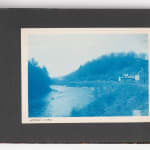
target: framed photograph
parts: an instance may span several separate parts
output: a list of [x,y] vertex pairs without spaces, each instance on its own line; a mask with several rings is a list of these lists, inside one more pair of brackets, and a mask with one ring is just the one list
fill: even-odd
[[150,75],[149,71],[150,67],[149,62],[150,56],[149,52],[150,46],[150,10],[126,10],[74,9],[0,9],[0,39],[1,43],[0,46],[1,52],[0,59],[2,66],[0,88],[1,86],[0,115],[1,119],[0,128],[0,142],[15,143],[150,143],[150,122],[149,81]]
[[148,85],[149,77],[149,55],[148,55],[150,39],[150,28],[68,28],[22,28],[21,33],[22,85],[22,123],[95,123],[108,122],[106,123],[121,122],[150,122],[149,109],[149,89]]

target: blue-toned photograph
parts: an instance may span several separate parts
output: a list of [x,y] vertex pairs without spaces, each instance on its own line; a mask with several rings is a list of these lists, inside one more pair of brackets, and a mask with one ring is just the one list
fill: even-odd
[[126,117],[135,116],[149,116],[149,76],[148,38],[148,34],[144,33],[115,33],[106,34],[104,33],[89,33],[91,32],[84,33],[80,32],[74,33],[68,32],[70,33],[55,33],[53,32],[48,34],[30,34],[27,41],[28,49],[28,117],[119,117],[128,116]]

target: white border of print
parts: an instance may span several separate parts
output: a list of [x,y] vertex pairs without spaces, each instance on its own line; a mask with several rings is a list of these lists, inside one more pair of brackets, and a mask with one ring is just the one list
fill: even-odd
[[[150,42],[150,28],[21,28],[21,75],[22,95],[21,99],[22,103],[22,123],[28,124],[39,123],[118,123],[122,122],[126,123],[141,122],[150,122],[150,116],[142,116],[120,117],[50,117],[44,118],[46,117],[41,118],[35,117],[37,118],[29,118],[28,115],[28,41],[27,43],[28,35],[33,34],[48,34],[53,33],[57,34],[64,33],[68,33],[66,34],[72,33],[76,34],[81,33],[87,34],[88,33],[101,34],[99,33],[108,34],[113,33],[118,34],[122,33],[123,34],[129,34],[144,33],[148,34],[148,45]],[[150,111],[150,102],[149,104],[149,113]],[[150,69],[150,61],[149,62],[149,71]],[[150,94],[150,86],[149,88],[149,96]],[[150,60],[150,56],[148,53],[149,60]],[[150,78],[150,73],[149,75],[149,80]]]

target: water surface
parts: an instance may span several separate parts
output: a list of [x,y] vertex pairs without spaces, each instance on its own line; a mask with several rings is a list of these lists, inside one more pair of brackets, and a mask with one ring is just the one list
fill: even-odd
[[45,116],[50,117],[48,116],[55,117],[64,117],[71,116],[72,111],[73,109],[78,110],[79,110],[85,107],[94,100],[93,88],[85,87],[77,87],[59,86],[51,86],[51,87],[53,90],[46,98],[49,103],[46,108],[45,112],[41,115]]

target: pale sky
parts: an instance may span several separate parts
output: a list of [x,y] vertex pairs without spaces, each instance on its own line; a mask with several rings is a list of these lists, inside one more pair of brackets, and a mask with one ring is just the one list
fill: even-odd
[[146,34],[56,34],[52,33],[54,34],[41,34],[43,35],[38,34],[34,35],[34,34],[29,36],[28,39],[29,55],[29,59],[33,58],[42,66],[44,65],[47,69],[51,77],[57,77],[65,75],[75,70],[81,65],[85,64],[86,62],[105,54],[108,54],[114,52],[118,53],[119,52],[126,52],[133,51],[137,53],[148,53],[148,35]]

